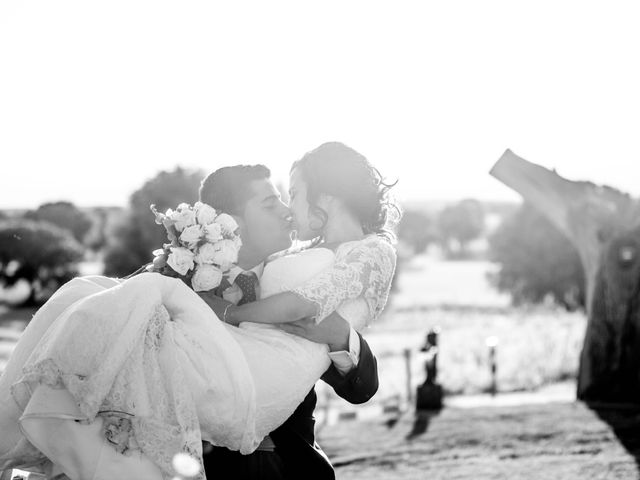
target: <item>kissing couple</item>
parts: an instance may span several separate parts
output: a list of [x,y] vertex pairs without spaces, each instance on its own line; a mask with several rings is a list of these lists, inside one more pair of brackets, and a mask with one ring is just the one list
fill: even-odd
[[[374,395],[378,386],[376,360],[359,331],[379,317],[387,301],[396,261],[390,226],[400,211],[388,197],[389,186],[365,157],[343,144],[331,141],[307,153],[290,168],[290,207],[284,205],[265,165],[221,167],[202,182],[199,202],[230,221],[223,222],[229,235],[240,235],[241,246],[217,288],[197,292],[168,265],[148,265],[143,273],[120,279],[95,276],[75,278],[60,288],[36,314],[23,333],[0,381],[0,470],[14,467],[46,474],[47,478],[94,479],[169,479],[180,473],[194,478],[335,479],[330,462],[315,442],[313,413],[316,403],[315,384],[320,378],[332,386],[338,395],[352,403],[363,403]],[[289,254],[292,228],[308,247]],[[185,474],[178,464],[187,455],[193,459],[194,470]]]

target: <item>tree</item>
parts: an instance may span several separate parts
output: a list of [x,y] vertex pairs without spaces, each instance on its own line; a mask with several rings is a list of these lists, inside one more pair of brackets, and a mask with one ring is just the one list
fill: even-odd
[[579,307],[585,307],[585,282],[584,273],[577,250],[566,237],[541,214],[530,205],[525,203],[519,210],[508,216],[489,239],[489,253],[491,260],[499,264],[500,270],[490,279],[499,290],[510,293],[514,303],[518,304],[530,302],[537,303],[549,296],[557,303],[569,310],[574,310]]
[[92,227],[84,238],[84,242],[85,246],[95,252],[103,251],[108,246],[109,238],[109,234],[113,228],[113,225],[120,221],[125,214],[123,207],[95,207],[90,210],[89,214],[92,220]]
[[423,253],[429,244],[434,240],[436,236],[433,230],[434,228],[432,219],[427,213],[419,210],[406,210],[403,214],[402,218],[398,226],[398,238],[412,248],[414,254]]
[[24,304],[37,304],[44,300],[61,285],[77,275],[77,262],[82,258],[83,248],[69,232],[48,222],[19,219],[14,220],[5,220],[0,222],[0,280],[6,285],[12,285],[22,279],[28,281],[31,286],[31,294]]
[[468,243],[480,236],[484,229],[484,212],[481,204],[477,200],[467,199],[446,207],[440,213],[438,219],[438,225],[442,243],[448,256],[465,257]]
[[46,221],[66,230],[70,231],[78,242],[82,242],[86,234],[90,229],[92,225],[91,218],[85,213],[69,202],[63,201],[47,203],[40,206],[34,211],[30,211],[25,214],[25,218],[38,221]]
[[123,222],[116,227],[105,257],[105,275],[122,276],[129,274],[153,259],[152,251],[161,247],[167,241],[165,229],[156,224],[154,215],[150,212],[150,205],[155,204],[158,211],[163,211],[169,208],[174,208],[180,203],[184,202],[193,204],[198,198],[198,188],[205,174],[201,171],[191,171],[178,167],[172,171],[163,171],[145,183],[140,189],[133,193],[130,199],[129,211]]

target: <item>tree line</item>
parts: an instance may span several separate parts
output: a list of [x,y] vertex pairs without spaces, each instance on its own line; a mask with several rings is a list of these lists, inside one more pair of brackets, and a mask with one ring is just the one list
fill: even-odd
[[[103,262],[106,276],[124,277],[152,259],[152,252],[166,242],[164,230],[156,225],[149,208],[152,203],[161,211],[183,202],[192,203],[197,200],[198,187],[205,174],[199,170],[178,169],[163,171],[147,181],[132,194],[126,209],[108,208],[80,209],[68,202],[51,202],[17,216],[8,216],[0,211],[0,285],[10,286],[21,280],[28,281],[32,292],[26,303],[39,304],[62,284],[77,275],[79,262],[91,255]],[[487,229],[487,205],[473,199],[467,199],[447,205],[436,211],[416,207],[406,209],[398,228],[399,250],[401,254],[400,268],[411,257],[425,253],[430,245],[437,245],[448,260],[470,259],[478,252],[470,252],[470,246],[475,240],[486,239],[488,248],[481,255],[499,265],[497,272],[490,280],[499,290],[510,293],[515,303],[539,302],[550,299],[571,310],[584,305],[584,277],[579,259],[572,245],[545,219],[527,205],[509,209],[495,210],[502,219],[497,228]]]

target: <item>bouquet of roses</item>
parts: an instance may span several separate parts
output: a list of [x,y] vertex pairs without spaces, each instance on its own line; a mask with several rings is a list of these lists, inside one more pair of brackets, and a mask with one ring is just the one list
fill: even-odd
[[206,291],[218,287],[224,275],[237,261],[238,252],[242,244],[237,231],[238,225],[230,215],[222,213],[218,214],[214,208],[201,202],[197,202],[192,206],[185,203],[180,204],[176,210],[169,209],[164,213],[158,212],[153,204],[150,208],[156,218],[156,223],[165,226],[169,243],[164,244],[162,249],[155,250],[153,264],[148,266],[148,270],[180,278],[196,291]]

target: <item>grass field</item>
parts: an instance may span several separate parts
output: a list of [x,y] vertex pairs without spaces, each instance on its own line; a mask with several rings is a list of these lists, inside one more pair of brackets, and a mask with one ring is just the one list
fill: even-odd
[[486,280],[486,274],[496,267],[486,262],[444,262],[421,256],[415,258],[404,267],[399,278],[398,287],[382,317],[365,331],[365,337],[378,358],[380,381],[380,388],[376,401],[383,401],[395,397],[406,397],[407,377],[403,351],[409,348],[411,355],[412,389],[424,381],[424,354],[419,353],[429,329],[438,325],[441,331],[439,337],[438,380],[448,393],[461,394],[485,392],[490,384],[489,354],[486,340],[490,335],[499,337],[497,349],[497,383],[500,391],[533,390],[542,385],[575,378],[579,356],[587,320],[583,313],[570,313],[552,305],[512,307],[508,296],[495,291]]
[[[500,341],[497,348],[498,386],[501,391],[531,390],[547,383],[573,378],[577,370],[579,354],[586,324],[585,316],[580,313],[569,313],[552,306],[543,306],[515,308],[510,306],[509,297],[496,292],[487,282],[486,273],[495,267],[485,262],[444,262],[420,255],[404,266],[398,281],[398,285],[383,316],[365,331],[365,335],[379,361],[380,389],[375,401],[382,401],[407,395],[407,377],[403,351],[408,348],[411,353],[412,389],[424,380],[424,358],[419,352],[429,327],[440,326],[439,381],[448,393],[478,393],[487,389],[490,381],[487,347],[485,341],[488,336],[498,336]],[[10,354],[17,338],[34,311],[30,309],[13,310],[0,310],[0,371]],[[320,394],[321,402],[330,393]]]
[[639,480],[640,436],[640,410],[623,412],[609,411],[594,412],[581,403],[548,404],[511,407],[462,409],[448,408],[438,413],[408,413],[398,418],[380,418],[363,422],[341,422],[322,431],[319,441],[336,468],[336,478],[343,480],[499,480]]

